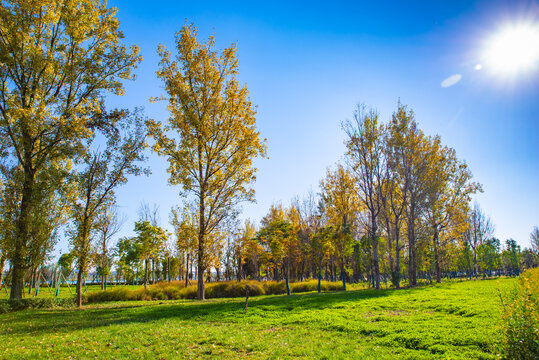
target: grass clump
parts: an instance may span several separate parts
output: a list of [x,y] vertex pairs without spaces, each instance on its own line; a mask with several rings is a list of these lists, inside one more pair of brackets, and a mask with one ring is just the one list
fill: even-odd
[[0,313],[5,313],[10,311],[14,311],[32,309],[47,309],[58,308],[60,307],[65,308],[74,307],[75,303],[73,298],[25,298],[27,299],[9,300],[0,300]]
[[507,359],[539,359],[539,268],[533,268],[521,274],[518,282],[513,291],[504,299],[500,294],[504,310],[502,316],[503,324],[502,326],[504,334],[501,345],[501,352],[503,357]]

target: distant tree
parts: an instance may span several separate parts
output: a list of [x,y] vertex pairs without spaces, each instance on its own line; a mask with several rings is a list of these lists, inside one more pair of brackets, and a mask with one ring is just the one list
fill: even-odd
[[119,95],[123,93],[122,81],[132,78],[131,71],[142,60],[135,45],[129,50],[119,41],[123,38],[114,9],[106,8],[106,1],[81,1],[73,2],[12,0],[0,2],[0,148],[5,149],[3,160],[19,173],[21,192],[14,229],[11,261],[12,275],[11,299],[21,299],[24,285],[24,276],[30,265],[27,261],[27,252],[36,238],[31,235],[33,221],[32,216],[39,204],[40,183],[38,178],[63,163],[80,155],[85,146],[84,141],[92,136],[94,131],[106,124],[107,120],[101,116],[105,94],[109,92]]
[[473,252],[473,263],[474,273],[477,273],[477,247],[481,245],[486,240],[493,237],[494,233],[494,226],[490,218],[486,215],[477,202],[475,202],[474,205],[469,214],[468,225],[468,229],[465,234],[467,241]]
[[362,207],[366,209],[368,216],[367,227],[372,246],[373,273],[376,289],[380,289],[380,276],[378,243],[380,235],[379,226],[381,214],[385,206],[386,196],[384,189],[386,170],[386,159],[384,151],[384,127],[378,123],[379,114],[373,110],[367,110],[364,105],[358,105],[354,115],[354,119],[345,122],[344,129],[347,135],[346,146],[349,160],[357,181]]
[[537,226],[535,226],[533,230],[530,234],[530,239],[531,249],[538,257],[539,255],[539,227]]
[[525,270],[539,266],[539,256],[530,249],[526,248],[520,253],[520,269]]
[[520,263],[521,248],[514,239],[507,239],[506,241],[505,248],[502,253],[502,258],[505,268],[513,274],[518,274]]
[[98,240],[95,249],[95,262],[97,266],[97,272],[101,277],[101,289],[106,291],[106,278],[110,275],[112,263],[112,258],[109,250],[111,238],[117,234],[121,229],[124,220],[120,218],[116,208],[109,203],[108,202],[99,214],[96,223],[96,235]]
[[[336,259],[341,271],[341,277],[345,287],[345,278],[346,258],[352,253],[353,231],[357,224],[358,215],[362,205],[360,193],[360,187],[356,179],[350,170],[346,169],[341,165],[338,165],[334,172],[328,169],[324,179],[320,182],[321,192],[326,218],[326,230],[330,228],[334,231],[331,237],[326,237],[318,238],[317,241],[331,240],[331,253]],[[317,244],[317,247],[321,246],[325,248],[323,244]]]
[[[139,221],[135,223],[135,231],[138,235],[135,239],[135,246],[138,257],[144,261],[144,284],[147,288],[149,277],[149,259],[155,259],[163,252],[167,238],[167,234],[162,228],[152,225],[147,221]],[[155,274],[152,274],[153,282],[155,282]]]
[[281,280],[282,272],[281,270],[284,266],[285,279],[289,280],[290,258],[290,245],[294,240],[295,235],[291,223],[285,217],[285,211],[281,205],[272,205],[268,214],[262,219],[260,228],[256,235],[257,240],[265,249],[269,256],[269,261],[274,274],[274,280]]
[[198,208],[198,299],[205,299],[204,274],[206,270],[204,262],[206,238],[219,229],[222,222],[231,214],[238,202],[254,200],[254,191],[250,186],[255,180],[256,169],[253,165],[253,159],[258,156],[265,156],[266,147],[256,130],[255,110],[248,97],[247,87],[240,87],[236,78],[238,66],[235,45],[226,48],[220,53],[214,50],[214,39],[212,35],[204,45],[197,41],[197,29],[192,25],[184,25],[176,37],[177,60],[171,60],[171,54],[161,45],[158,50],[161,60],[157,76],[164,81],[171,115],[166,125],[151,121],[152,133],[155,140],[154,150],[169,160],[170,183],[182,185],[184,193],[193,196]]
[[179,254],[181,255],[185,262],[185,286],[188,286],[189,282],[189,272],[195,255],[198,248],[197,219],[197,214],[189,204],[188,204],[183,208],[176,207],[171,210],[170,222],[174,228],[174,233],[176,236],[176,248]]
[[123,277],[126,281],[131,281],[135,280],[138,270],[140,259],[138,252],[137,246],[137,237],[124,237],[118,240],[115,250],[114,254],[118,257],[117,266],[117,272],[119,276]]
[[[408,172],[410,169],[409,164],[407,134],[415,123],[413,112],[408,110],[405,106],[399,104],[397,111],[393,113],[392,117],[387,127],[384,151],[387,159],[385,172],[386,182],[384,185],[387,192],[386,200],[383,214],[386,224],[386,234],[388,238],[389,257],[392,281],[396,288],[400,288],[401,272],[401,252],[404,248],[404,244],[401,243],[401,231],[402,225],[405,220],[405,211],[408,204],[408,192],[410,177]],[[392,251],[394,251],[395,256],[393,261]]]
[[57,263],[60,267],[60,270],[63,276],[66,278],[69,276],[73,269],[73,262],[75,259],[75,254],[71,252],[67,253],[65,253],[61,255]]
[[483,271],[488,271],[490,272],[499,268],[501,264],[501,258],[500,249],[501,245],[499,240],[495,238],[492,238],[485,241],[477,247],[477,257],[478,263],[480,267]]
[[460,238],[465,231],[467,224],[468,205],[471,199],[471,195],[482,190],[480,184],[471,181],[472,175],[467,165],[457,159],[454,149],[440,146],[439,139],[435,138],[432,144],[434,152],[431,167],[431,173],[427,179],[429,189],[427,193],[425,212],[432,234],[434,262],[437,283],[441,282],[441,256],[444,246],[449,241]]

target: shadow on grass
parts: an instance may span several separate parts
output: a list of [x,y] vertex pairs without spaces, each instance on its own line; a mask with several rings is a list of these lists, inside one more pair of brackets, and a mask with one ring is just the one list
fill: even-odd
[[143,323],[169,319],[173,319],[186,321],[195,319],[200,322],[208,322],[235,323],[244,322],[255,323],[260,319],[261,313],[256,311],[258,307],[275,314],[282,314],[283,319],[288,314],[311,310],[318,310],[334,306],[339,303],[358,301],[389,296],[393,294],[402,292],[413,293],[422,291],[425,287],[411,289],[399,290],[392,289],[386,290],[359,290],[346,292],[297,294],[289,296],[281,295],[254,297],[249,299],[249,311],[244,313],[245,299],[212,299],[201,302],[196,300],[188,301],[183,300],[170,302],[151,302],[143,304],[113,303],[103,304],[104,307],[87,307],[82,309],[66,310],[35,310],[16,312],[6,314],[1,327],[10,335],[37,335],[54,332],[67,332],[75,330],[123,324]]

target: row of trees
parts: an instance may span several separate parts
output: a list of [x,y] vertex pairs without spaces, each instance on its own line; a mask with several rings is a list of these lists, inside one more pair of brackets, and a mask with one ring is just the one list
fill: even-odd
[[[311,191],[304,199],[294,199],[289,207],[274,204],[258,226],[248,221],[240,228],[236,222],[227,222],[206,239],[203,262],[206,269],[213,268],[216,278],[233,278],[300,279],[313,277],[357,281],[371,279],[374,287],[379,288],[381,279],[390,280],[397,289],[404,277],[410,287],[416,285],[418,275],[430,276],[440,283],[443,274],[467,276],[497,272],[516,273],[521,269],[536,266],[538,261],[538,229],[531,234],[532,248],[523,250],[510,238],[504,245],[494,237],[494,226],[477,203],[470,207],[471,195],[481,190],[481,185],[472,181],[472,175],[466,164],[457,158],[454,150],[442,144],[439,137],[426,136],[415,121],[413,112],[400,104],[387,124],[380,124],[377,113],[362,106],[358,107],[352,120],[343,125],[347,138],[347,152],[344,163],[328,170],[317,195]],[[180,270],[177,275],[187,280],[198,275],[191,270],[199,245],[197,236],[198,214],[189,207],[172,209],[171,220],[176,236],[176,253]]]
[[[290,206],[273,205],[258,227],[248,220],[239,229],[236,223],[217,237],[209,237],[207,242],[213,245],[208,248],[205,267],[211,270],[205,280],[259,279],[276,280],[288,279],[300,281],[309,277],[336,281],[339,277],[346,282],[373,281],[372,287],[376,286],[373,275],[372,248],[367,234],[343,233],[331,225],[328,215],[324,215],[323,197],[310,192],[304,199],[295,199]],[[196,262],[197,241],[196,224],[173,209],[171,219],[176,235],[168,234],[158,227],[142,220],[134,224],[138,236],[122,238],[112,253],[116,255],[116,280],[129,283],[179,279],[184,280],[186,286],[198,277]],[[490,276],[503,274],[516,275],[519,271],[539,265],[539,229],[535,228],[530,237],[532,248],[521,250],[514,239],[509,239],[503,244],[493,236],[493,225],[476,203],[467,215],[468,228],[461,237],[441,247],[441,275],[452,277]],[[383,231],[378,246],[380,253],[379,268],[384,280],[392,282],[396,287],[398,279],[407,278],[408,264],[405,250],[401,256],[401,275],[397,277],[391,273],[391,257],[389,239]],[[425,243],[419,252],[418,271],[422,277],[435,281],[437,273],[433,245],[428,243],[432,239],[420,237]],[[171,239],[175,240],[175,247],[170,246]],[[151,260],[151,274],[147,271]],[[149,233],[154,240],[147,241]]]
[[[514,272],[537,264],[538,247],[521,251],[513,239],[507,240],[503,251],[499,240],[494,238],[494,226],[477,204],[470,206],[471,196],[482,189],[480,184],[473,182],[471,172],[465,163],[457,158],[454,149],[443,145],[438,137],[426,136],[415,121],[413,112],[400,105],[387,124],[380,124],[377,113],[360,105],[351,120],[342,125],[347,136],[347,152],[344,163],[330,169],[320,183],[320,194],[309,193],[303,200],[295,199],[288,209],[274,204],[258,228],[248,221],[240,231],[221,230],[226,234],[207,261],[207,266],[215,265],[215,274],[235,275],[238,279],[248,276],[252,278],[297,279],[324,276],[328,279],[335,279],[339,273],[343,280],[372,279],[374,287],[380,288],[381,274],[398,288],[405,277],[409,286],[417,284],[418,273],[431,275],[440,283],[443,274],[458,273],[469,275],[495,271]],[[181,216],[175,210],[173,222],[178,240],[177,250],[187,267],[193,248],[197,243],[193,235],[197,214],[186,213]]]

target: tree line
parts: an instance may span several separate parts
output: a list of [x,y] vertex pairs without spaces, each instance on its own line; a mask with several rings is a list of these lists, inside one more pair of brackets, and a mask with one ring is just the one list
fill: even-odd
[[[204,283],[207,277],[226,278],[272,278],[339,277],[344,281],[369,276],[377,289],[383,276],[389,276],[397,288],[405,276],[410,286],[416,285],[418,273],[432,268],[438,281],[445,270],[469,268],[478,273],[484,255],[493,251],[483,245],[491,241],[497,255],[501,248],[491,237],[483,215],[469,209],[470,198],[481,186],[471,180],[469,168],[437,137],[427,136],[420,130],[411,111],[401,104],[387,125],[380,122],[378,113],[359,105],[352,119],[343,124],[347,146],[346,161],[328,172],[320,184],[320,194],[294,201],[290,207],[273,206],[258,228],[252,222],[238,226],[239,203],[254,200],[255,158],[266,156],[266,141],[256,129],[256,110],[249,98],[249,90],[237,82],[238,66],[235,43],[218,52],[213,35],[205,42],[198,42],[196,26],[186,23],[177,34],[173,53],[160,45],[157,51],[160,59],[157,75],[164,83],[165,94],[152,97],[152,101],[166,101],[170,115],[166,121],[148,119],[141,109],[108,109],[107,95],[124,95],[124,82],[135,80],[134,70],[142,60],[138,46],[124,44],[115,10],[101,0],[51,1],[32,2],[15,0],[0,2],[0,275],[8,261],[11,299],[21,299],[27,278],[37,279],[62,231],[69,240],[71,252],[62,258],[64,266],[74,261],[78,305],[82,304],[82,284],[90,267],[95,267],[103,279],[110,275],[113,257],[117,258],[116,273],[128,279],[143,265],[144,284],[165,273],[186,279],[197,279],[199,299],[205,299]],[[120,217],[116,209],[115,190],[131,177],[150,173],[145,156],[149,148],[168,160],[169,183],[180,188],[180,205],[170,214],[176,240],[175,249],[165,246],[169,237],[147,210],[134,227],[137,236],[121,239],[113,249],[111,242],[119,230]],[[470,257],[460,265],[461,254],[468,250]]]

